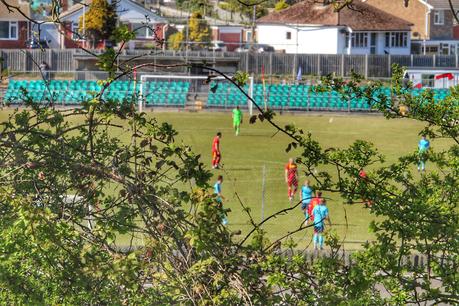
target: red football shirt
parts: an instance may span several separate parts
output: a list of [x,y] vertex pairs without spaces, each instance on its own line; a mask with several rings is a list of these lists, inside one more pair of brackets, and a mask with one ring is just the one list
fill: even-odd
[[213,140],[212,148],[212,152],[219,152],[219,148],[220,138],[217,136],[215,136]]
[[287,170],[287,178],[289,182],[291,182],[296,181],[297,173],[297,165],[293,163],[288,163],[285,167],[286,172]]

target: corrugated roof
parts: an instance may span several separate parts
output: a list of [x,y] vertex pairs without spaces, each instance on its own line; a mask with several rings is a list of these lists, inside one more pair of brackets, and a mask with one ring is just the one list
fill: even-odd
[[[0,19],[6,20],[6,19],[14,21],[25,21],[29,20],[25,17],[30,17],[30,4],[24,1],[14,0],[2,0],[2,2],[0,2]],[[9,10],[5,4],[5,3],[11,6]]]
[[305,0],[279,12],[274,12],[257,20],[257,23],[263,24],[297,24],[306,25],[347,26],[356,31],[381,31],[385,30],[396,31],[396,30],[409,31],[412,25],[410,22],[397,17],[364,3],[356,2],[350,6],[344,8],[337,13],[331,5],[318,4],[313,0]]

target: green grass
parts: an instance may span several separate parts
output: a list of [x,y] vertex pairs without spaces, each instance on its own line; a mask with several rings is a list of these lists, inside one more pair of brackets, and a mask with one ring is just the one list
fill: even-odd
[[[266,122],[250,125],[244,122],[240,136],[234,136],[230,113],[154,113],[160,121],[168,121],[180,132],[179,140],[191,145],[194,150],[202,154],[202,159],[210,168],[212,139],[218,130],[224,133],[221,142],[223,170],[213,170],[215,176],[219,174],[224,175],[223,194],[226,198],[225,206],[231,209],[229,220],[231,229],[240,229],[244,232],[249,231],[248,219],[237,200],[235,193],[239,195],[245,206],[250,207],[255,221],[261,220],[262,186],[262,177],[263,165],[266,170],[265,217],[289,206],[286,187],[283,178],[283,168],[290,156],[294,157],[294,152],[286,153],[285,149],[290,140],[281,133],[275,135],[275,130]],[[421,123],[406,119],[388,120],[380,116],[352,116],[326,114],[322,115],[283,115],[275,118],[281,126],[292,123],[310,133],[325,147],[333,146],[343,148],[360,138],[372,142],[386,157],[387,162],[394,162],[401,155],[412,152],[417,149],[418,135],[423,126]],[[349,249],[359,248],[361,243],[373,239],[367,228],[373,217],[361,204],[347,205],[335,194],[323,194],[330,199],[328,204],[333,227]],[[270,240],[274,240],[287,232],[298,228],[304,217],[299,208],[289,213],[267,222],[264,226]],[[309,245],[312,235],[312,228],[294,236],[301,249]],[[433,141],[432,146],[437,148],[444,147],[445,143]],[[304,175],[300,176],[301,182],[305,179]],[[346,225],[345,215],[348,220]]]
[[[236,192],[245,205],[250,208],[255,221],[261,221],[262,187],[262,174],[264,166],[266,173],[265,206],[264,217],[290,206],[287,196],[287,189],[283,178],[285,165],[289,157],[295,157],[295,152],[286,153],[285,149],[290,140],[286,136],[276,132],[272,126],[265,122],[260,122],[249,126],[247,114],[239,137],[235,136],[232,127],[232,120],[229,113],[185,113],[171,112],[157,113],[148,113],[148,116],[154,116],[160,121],[168,121],[180,133],[176,140],[191,145],[194,150],[202,155],[202,160],[210,169],[212,139],[219,130],[223,133],[221,143],[223,170],[212,170],[214,174],[213,183],[217,174],[224,174],[223,194],[226,198],[224,206],[231,209],[229,216],[230,228],[234,230],[241,229],[245,234],[251,228],[248,219],[236,197]],[[380,116],[358,115],[340,115],[324,113],[323,115],[300,114],[276,116],[275,121],[281,126],[293,123],[298,127],[311,132],[313,137],[320,142],[322,147],[346,147],[358,139],[371,141],[385,157],[388,163],[393,162],[401,155],[412,152],[417,149],[418,135],[424,124],[406,119],[387,120]],[[325,197],[330,198],[328,205],[333,226],[348,249],[358,249],[362,242],[373,239],[367,228],[372,217],[362,204],[346,205],[337,195],[324,193]],[[268,221],[263,227],[272,241],[290,231],[297,229],[304,218],[300,208]],[[303,232],[293,235],[300,248],[307,247],[311,240],[313,230],[309,228]],[[445,148],[448,143],[434,139],[431,146],[436,150]],[[0,113],[0,121],[6,120],[11,111],[6,109]],[[126,132],[113,136],[128,141]],[[300,185],[305,179],[304,175],[300,175]]]

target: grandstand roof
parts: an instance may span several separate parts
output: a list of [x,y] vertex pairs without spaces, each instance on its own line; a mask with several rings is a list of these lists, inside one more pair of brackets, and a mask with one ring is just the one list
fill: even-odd
[[350,27],[352,30],[361,31],[384,31],[388,30],[395,31],[399,30],[408,31],[411,29],[412,23],[392,15],[367,4],[359,2],[355,2],[337,12],[332,5],[327,5],[319,4],[313,0],[307,0],[296,4],[279,12],[274,12],[258,19],[257,23],[262,24],[286,24],[309,25],[342,26]]

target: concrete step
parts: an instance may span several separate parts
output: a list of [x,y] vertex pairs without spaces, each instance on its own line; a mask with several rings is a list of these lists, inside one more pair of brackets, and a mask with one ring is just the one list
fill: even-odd
[[205,106],[205,102],[201,100],[198,100],[194,101],[188,101],[185,106],[185,109],[191,111],[198,111],[202,110]]

